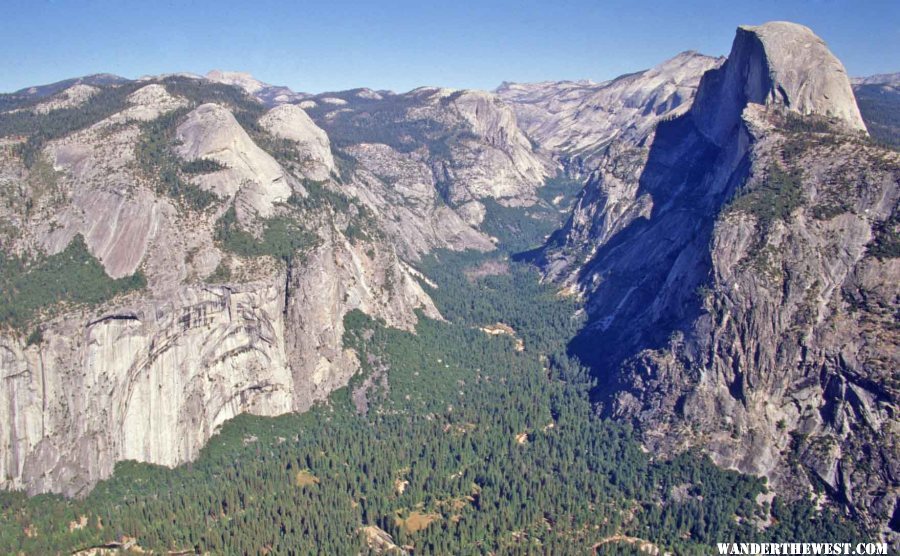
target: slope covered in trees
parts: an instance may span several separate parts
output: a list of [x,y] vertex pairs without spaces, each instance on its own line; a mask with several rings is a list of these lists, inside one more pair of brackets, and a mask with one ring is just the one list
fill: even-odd
[[42,255],[29,260],[0,253],[0,326],[25,327],[42,311],[52,310],[56,304],[81,305],[96,305],[125,292],[146,287],[146,277],[139,271],[128,278],[112,279],[107,275],[99,262],[89,251],[81,234],[75,236],[63,252],[53,255]]
[[853,88],[860,110],[870,134],[876,141],[893,148],[900,148],[900,88],[894,85],[871,85],[858,85]]

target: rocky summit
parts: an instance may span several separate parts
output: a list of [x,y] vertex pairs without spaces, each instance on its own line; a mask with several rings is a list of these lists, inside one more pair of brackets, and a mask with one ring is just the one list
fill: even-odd
[[[0,488],[85,497],[127,460],[173,467],[205,457],[204,446],[239,414],[270,416],[304,412],[330,425],[341,422],[340,399],[350,398],[358,414],[380,419],[423,417],[450,439],[477,435],[481,423],[463,419],[472,383],[484,392],[526,379],[480,367],[456,379],[455,358],[491,356],[489,345],[499,345],[510,370],[535,369],[548,391],[577,383],[576,365],[588,366],[591,408],[635,436],[654,461],[704,453],[716,466],[765,480],[753,500],[806,501],[896,543],[900,524],[900,335],[899,142],[897,74],[852,79],[824,42],[801,24],[774,22],[738,28],[727,58],[687,51],[648,69],[607,81],[505,82],[493,92],[423,87],[404,93],[360,89],[312,94],[266,84],[245,73],[169,74],[130,80],[102,73],[0,96]],[[466,491],[434,503],[431,513],[413,504],[360,525],[371,551],[415,553],[410,536],[445,518],[457,528],[500,478],[470,472],[465,457],[439,481],[464,479]],[[552,446],[569,416],[555,399],[539,422],[512,419],[504,459]],[[286,463],[297,490],[325,489],[333,475],[313,475],[313,455]],[[423,487],[407,461],[388,470],[392,501]],[[674,504],[702,504],[702,480],[653,487]],[[731,521],[762,531],[778,524],[775,505]],[[657,544],[616,531],[591,545],[625,542],[659,552]],[[421,348],[412,333],[465,343],[467,349]],[[412,383],[419,390],[379,407],[372,392],[406,392]],[[656,511],[635,502],[629,517],[604,521],[624,528],[638,514]],[[404,347],[398,355],[371,351],[385,337]],[[496,314],[488,307],[504,286],[515,291]],[[234,499],[206,516],[209,523],[231,514]],[[369,492],[361,487],[340,504],[357,507]],[[388,434],[367,422],[367,433],[387,443]],[[530,317],[499,323],[513,307]],[[540,530],[564,526],[546,512]],[[394,381],[392,369],[416,368]],[[282,449],[256,452],[262,462]],[[247,433],[242,447],[260,439]]]

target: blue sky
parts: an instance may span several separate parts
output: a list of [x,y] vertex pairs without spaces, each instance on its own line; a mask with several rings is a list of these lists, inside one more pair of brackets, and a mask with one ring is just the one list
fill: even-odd
[[124,0],[0,0],[0,92],[85,74],[107,72],[128,77],[178,71],[203,73],[213,68],[249,71],[265,82],[287,85],[298,91],[317,92],[363,86],[400,91],[423,85],[492,89],[503,80],[524,81],[591,78],[598,81],[651,66],[688,48],[715,55],[727,54],[737,25],[784,19],[806,24],[825,39],[853,75],[900,71],[900,0],[714,0],[648,1],[593,0],[369,1],[320,0],[308,2],[258,0],[254,2],[167,0],[139,2]]

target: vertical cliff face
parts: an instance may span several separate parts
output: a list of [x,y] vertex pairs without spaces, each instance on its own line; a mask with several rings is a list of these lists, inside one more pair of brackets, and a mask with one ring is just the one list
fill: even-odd
[[479,91],[457,91],[438,98],[441,103],[446,103],[462,118],[473,137],[463,139],[451,148],[450,163],[443,166],[450,181],[450,196],[452,200],[525,197],[542,185],[545,178],[552,173],[552,167],[535,153],[529,141],[519,127],[513,110],[494,95]]
[[[686,290],[682,298],[684,317],[674,326],[658,320],[658,347],[623,356],[616,378],[607,386],[606,408],[615,415],[635,417],[647,427],[649,443],[665,450],[699,444],[721,465],[769,477],[776,491],[803,498],[818,490],[871,524],[887,527],[896,508],[898,438],[895,411],[899,393],[894,374],[898,364],[895,319],[898,295],[897,253],[881,249],[887,234],[896,234],[899,158],[895,155],[836,134],[820,136],[794,155],[798,137],[770,128],[754,145],[746,191],[719,215],[699,259],[683,251],[679,263],[702,274],[671,272],[681,280],[694,276],[694,300]],[[666,281],[663,290],[673,288],[674,281]]]
[[171,300],[152,303],[136,299],[96,318],[89,314],[71,315],[47,324],[40,345],[23,346],[22,342],[4,335],[0,349],[4,374],[0,388],[4,426],[1,432],[5,449],[0,464],[6,488],[26,488],[31,492],[59,491],[71,495],[83,494],[99,479],[111,474],[115,461],[126,459],[173,465],[192,459],[219,424],[243,411],[272,416],[292,410],[292,380],[284,348],[283,294],[272,284],[257,283],[236,287],[186,288]]
[[286,334],[286,349],[293,374],[293,410],[304,411],[314,402],[323,399],[335,389],[345,385],[358,368],[357,354],[343,347],[343,315],[354,309],[382,318],[388,325],[411,330],[417,321],[415,310],[420,309],[430,318],[440,318],[439,312],[390,246],[353,243],[336,229],[322,234],[322,242],[300,262],[292,266],[287,282],[287,305],[284,309],[285,317],[290,324]]
[[898,367],[896,326],[891,322],[898,308],[896,229],[900,157],[868,142],[844,70],[819,39],[804,27],[783,22],[739,29],[728,61],[705,74],[688,113],[657,125],[645,162],[625,144],[610,148],[566,227],[545,249],[545,271],[585,298],[590,323],[574,344],[605,376],[597,395],[603,411],[641,423],[649,446],[665,452],[700,446],[721,465],[768,477],[776,491],[798,498],[819,492],[874,525],[896,524],[898,432],[895,422],[898,393],[892,371]]
[[[138,271],[146,278],[147,288],[91,306],[47,306],[20,330],[3,325],[0,339],[0,487],[82,495],[124,458],[172,466],[193,459],[222,422],[244,412],[270,416],[305,409],[348,381],[358,367],[355,354],[343,348],[343,316],[356,308],[399,328],[413,327],[417,309],[432,317],[441,317],[382,231],[381,217],[330,178],[335,169],[327,135],[295,106],[266,113],[252,101],[224,88],[208,95],[233,101],[209,104],[203,86],[172,78],[158,82],[126,85],[127,90],[105,90],[94,94],[115,108],[94,121],[43,146],[30,168],[8,148],[0,159],[0,180],[22,196],[4,204],[0,211],[2,256],[23,255],[38,260],[64,250],[79,233],[108,278],[128,277]],[[245,129],[235,118],[259,118],[259,124]],[[313,192],[302,185],[309,179],[323,178]],[[168,89],[188,91],[199,99],[170,93]],[[53,117],[52,109],[36,114]]]

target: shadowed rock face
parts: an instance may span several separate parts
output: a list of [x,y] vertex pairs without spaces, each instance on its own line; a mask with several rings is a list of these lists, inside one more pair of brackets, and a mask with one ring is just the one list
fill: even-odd
[[603,412],[641,423],[648,446],[665,453],[699,446],[721,465],[765,476],[777,491],[789,497],[811,497],[814,484],[823,486],[829,499],[890,535],[889,524],[897,506],[900,445],[895,411],[900,398],[894,373],[900,366],[899,338],[892,320],[898,309],[900,273],[896,255],[877,250],[886,230],[894,230],[900,193],[900,155],[869,144],[841,64],[807,28],[791,24],[775,23],[739,29],[727,62],[703,75],[691,109],[681,117],[658,123],[646,154],[627,140],[609,146],[567,225],[543,251],[545,272],[585,298],[590,324],[572,346],[595,364],[603,380],[597,394]]
[[[17,254],[58,253],[79,233],[112,278],[143,271],[149,287],[92,309],[73,309],[42,321],[43,343],[28,345],[22,332],[0,333],[0,485],[81,495],[124,458],[171,465],[190,460],[221,422],[243,411],[267,415],[304,410],[347,382],[358,366],[354,354],[342,348],[343,316],[357,307],[397,327],[412,328],[416,309],[440,317],[408,263],[435,248],[490,250],[493,242],[481,231],[486,199],[526,206],[559,159],[573,175],[591,175],[569,221],[542,252],[545,275],[585,298],[590,324],[573,345],[603,372],[597,398],[603,412],[641,423],[647,444],[662,454],[700,446],[721,465],[765,476],[785,496],[808,496],[813,483],[868,523],[885,526],[898,511],[898,306],[900,275],[896,254],[882,248],[896,236],[899,155],[870,145],[842,65],[806,27],[779,22],[740,28],[727,61],[687,52],[649,70],[604,83],[505,84],[496,94],[423,87],[402,95],[365,89],[312,96],[261,83],[246,74],[215,72],[180,91],[215,83],[233,83],[273,110],[249,110],[239,100],[191,101],[167,90],[168,77],[135,82],[120,111],[47,144],[41,153],[52,171],[44,184],[7,148],[0,149],[0,182],[22,192],[30,205],[0,205],[0,243]],[[221,198],[208,211],[187,211],[135,166],[142,124],[179,108],[191,110],[173,133],[174,165],[205,157],[227,168],[184,178]],[[259,240],[267,220],[292,215],[287,199],[311,201],[314,179],[328,196],[347,195],[344,212],[321,208],[304,213],[304,226],[317,237],[301,261],[235,255],[216,241],[217,220],[234,206],[242,230]],[[52,117],[54,105],[76,109],[104,92],[105,79],[84,81],[91,87],[37,89],[17,99]],[[377,234],[361,238],[351,233],[351,220],[364,212]],[[206,284],[224,266],[233,275]],[[272,144],[294,151],[278,158]]]

